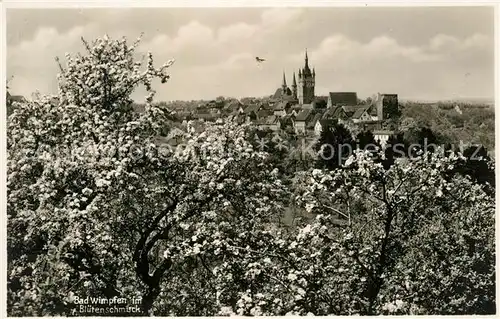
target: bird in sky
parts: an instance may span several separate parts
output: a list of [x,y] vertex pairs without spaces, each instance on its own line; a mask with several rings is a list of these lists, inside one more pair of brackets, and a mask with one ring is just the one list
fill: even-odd
[[260,63],[265,61],[265,59],[258,57],[254,58],[256,59],[256,61]]

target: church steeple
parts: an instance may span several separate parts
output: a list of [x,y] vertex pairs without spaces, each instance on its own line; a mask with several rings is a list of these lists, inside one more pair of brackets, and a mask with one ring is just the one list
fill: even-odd
[[282,87],[284,92],[286,92],[287,86],[286,81],[285,72],[283,72],[283,78]]
[[292,90],[292,94],[294,99],[297,99],[297,84],[295,74],[295,72],[293,72],[293,77]]
[[307,48],[306,47],[305,54],[305,62],[303,67],[299,70],[299,74],[297,96],[300,105],[312,103],[315,97],[315,70],[310,68],[309,63]]
[[305,67],[306,69],[309,68],[308,63],[308,58],[307,49],[306,47],[305,54]]
[[309,76],[311,75],[311,71],[309,67],[308,60],[308,56],[307,49],[306,47],[305,56],[305,64],[302,72],[304,76]]

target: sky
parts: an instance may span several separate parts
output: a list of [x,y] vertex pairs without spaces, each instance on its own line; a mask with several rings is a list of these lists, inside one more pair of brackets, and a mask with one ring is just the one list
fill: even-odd
[[[7,9],[7,77],[14,76],[9,85],[11,94],[31,95],[36,90],[49,94],[57,93],[57,71],[56,56],[63,58],[65,53],[84,52],[81,36],[89,40],[108,34],[111,38],[125,36],[132,42],[143,32],[139,53],[144,54],[151,51],[158,66],[174,57],[175,63],[169,70],[171,78],[166,84],[154,86],[157,91],[156,99],[161,101],[178,100],[212,99],[218,96],[239,97],[272,95],[281,85],[284,71],[290,86],[293,72],[304,66],[304,54],[307,47],[310,66],[316,69],[316,95],[326,95],[330,92],[341,91],[357,92],[361,99],[379,92],[399,94],[400,99],[434,100],[464,98],[494,98],[494,12],[492,7],[363,7],[283,8],[156,8],[54,9]],[[133,95],[136,100],[142,100],[145,92],[139,88]],[[260,64],[255,61],[256,55],[267,60]]]

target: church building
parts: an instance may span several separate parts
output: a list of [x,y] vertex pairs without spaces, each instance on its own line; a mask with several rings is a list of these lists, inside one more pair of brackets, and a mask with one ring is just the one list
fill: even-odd
[[309,104],[313,102],[315,98],[315,72],[314,67],[311,73],[308,63],[308,55],[306,49],[305,58],[305,66],[300,70],[299,68],[299,72],[298,79],[299,77],[298,94],[298,103],[301,105],[305,104]]
[[292,102],[297,100],[297,86],[295,78],[295,72],[293,78],[292,90],[287,86],[285,72],[283,74],[283,78],[282,85],[281,87],[277,89],[273,96],[273,97],[277,102],[282,101],[288,101]]
[[298,84],[297,84],[295,72],[293,74],[293,81],[291,87],[291,89],[287,86],[285,73],[283,73],[283,77],[282,86],[276,90],[275,94],[272,96],[275,101],[288,101],[294,103],[298,103],[299,105],[308,104],[312,103],[315,99],[315,69],[311,70],[308,63],[308,55],[306,49],[305,58],[305,64],[303,68],[299,69],[298,76]]

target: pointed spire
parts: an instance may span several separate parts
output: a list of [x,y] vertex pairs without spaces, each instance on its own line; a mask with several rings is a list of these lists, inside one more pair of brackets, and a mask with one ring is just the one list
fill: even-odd
[[313,68],[313,73],[312,71],[313,78],[315,75],[315,68]]
[[293,82],[292,86],[296,87],[297,85],[296,81],[295,72],[293,72]]
[[298,75],[300,79],[302,77],[302,73],[300,68],[299,70],[299,75]]
[[306,57],[305,62],[306,62],[304,66],[304,70],[302,70],[302,73],[305,75],[303,76],[307,76],[311,75],[311,69],[309,69],[309,57],[307,55],[307,47],[306,50]]
[[283,70],[283,80],[282,85],[285,89],[287,87],[285,73]]
[[305,67],[308,68],[308,58],[307,47],[305,50]]

